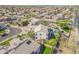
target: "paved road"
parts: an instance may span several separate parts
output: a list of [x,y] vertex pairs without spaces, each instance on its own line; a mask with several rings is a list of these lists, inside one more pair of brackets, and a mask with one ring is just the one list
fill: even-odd
[[74,24],[74,28],[75,26],[78,30],[78,34],[79,32],[79,16],[77,11],[75,11],[75,15]]
[[[78,14],[78,11],[75,11],[75,19],[74,19],[74,24],[75,26],[74,26],[76,30],[75,32],[77,33],[75,35],[76,35],[76,39],[75,39],[75,42],[76,44],[75,44],[76,45],[76,50],[75,50],[75,53],[79,54],[79,44],[78,43],[79,43],[79,14]],[[77,45],[78,44],[78,45]]]
[[17,28],[7,27],[10,31],[11,32],[7,35],[3,37],[0,37],[0,42],[8,38],[16,35],[20,33],[22,30]]

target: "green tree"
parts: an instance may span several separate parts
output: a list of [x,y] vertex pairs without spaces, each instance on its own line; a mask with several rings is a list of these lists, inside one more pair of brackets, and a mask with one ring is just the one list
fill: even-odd
[[33,31],[29,31],[27,34],[27,36],[29,36],[31,38],[35,37],[34,36],[34,32]]
[[17,36],[20,40],[24,40],[23,39],[22,35],[17,35]]
[[26,21],[22,21],[22,26],[27,26],[29,23],[27,20]]

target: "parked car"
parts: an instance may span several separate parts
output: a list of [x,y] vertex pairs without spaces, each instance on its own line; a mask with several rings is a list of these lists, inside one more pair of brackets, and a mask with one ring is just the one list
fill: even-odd
[[10,30],[6,29],[5,32],[5,34],[9,34],[10,32]]
[[5,26],[10,27],[10,25],[9,24],[5,24]]
[[29,45],[30,43],[31,45],[31,41],[29,39],[26,43]]
[[4,34],[2,35],[0,36],[2,37],[4,37],[9,34]]

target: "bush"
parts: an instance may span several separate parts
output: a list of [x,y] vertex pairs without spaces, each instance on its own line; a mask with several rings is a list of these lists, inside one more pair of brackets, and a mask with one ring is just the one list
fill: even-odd
[[35,37],[34,36],[34,32],[33,31],[29,31],[27,34],[27,36],[29,36],[31,38]]
[[4,28],[3,30],[1,29],[0,29],[0,35],[3,35],[5,32]]
[[65,32],[69,32],[70,30],[71,29],[67,26],[64,26],[63,29]]
[[22,26],[26,26],[30,23],[28,21],[22,21]]

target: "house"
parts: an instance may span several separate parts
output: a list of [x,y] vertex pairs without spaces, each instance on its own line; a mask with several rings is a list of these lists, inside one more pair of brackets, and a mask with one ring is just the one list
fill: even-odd
[[5,19],[5,21],[10,22],[16,21],[18,19],[15,18],[11,18],[9,17]]
[[33,18],[33,20],[30,20],[32,21],[28,24],[28,28],[29,32],[31,30],[33,30],[37,27],[40,20],[38,19]]
[[[26,41],[18,47],[11,52],[8,53],[12,54],[28,54],[32,53],[32,52],[37,50],[40,46],[38,43],[32,40],[29,40],[32,42],[29,44],[25,43],[28,41]],[[37,52],[39,52],[38,50]]]
[[54,36],[54,32],[53,29],[49,28],[48,27],[41,24],[37,26],[34,30],[35,35],[35,39],[38,40],[44,39],[45,40],[52,38]]
[[39,19],[33,18],[30,23],[30,25],[37,25],[37,23],[41,20]]
[[63,19],[64,18],[63,14],[60,14],[60,13],[56,15],[57,19]]
[[47,35],[48,37],[48,28],[46,26],[39,24],[41,25],[39,25],[34,29],[35,37],[36,40],[44,39],[48,39]]
[[45,47],[44,45],[41,45],[38,47],[39,48],[34,51],[33,50],[31,54],[41,54]]

